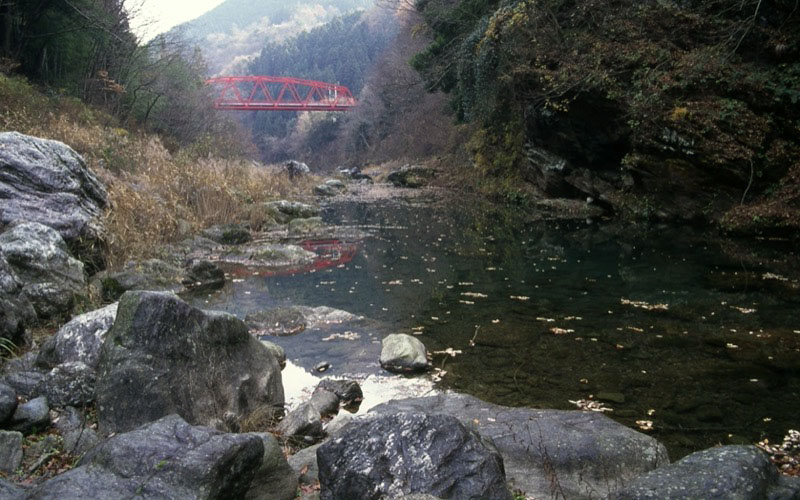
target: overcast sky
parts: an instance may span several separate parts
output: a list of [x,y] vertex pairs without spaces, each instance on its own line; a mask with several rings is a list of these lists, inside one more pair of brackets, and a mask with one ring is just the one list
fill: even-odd
[[127,3],[135,15],[132,23],[135,32],[147,40],[169,29],[174,26],[197,17],[210,10],[225,0],[132,0]]

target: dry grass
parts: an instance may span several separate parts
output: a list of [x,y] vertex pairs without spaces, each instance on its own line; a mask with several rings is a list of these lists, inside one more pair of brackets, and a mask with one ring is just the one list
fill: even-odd
[[[186,152],[170,153],[157,136],[140,132],[132,132],[120,127],[115,119],[72,98],[61,96],[47,97],[21,78],[0,76],[0,128],[64,142],[84,156],[88,165],[105,183],[109,191],[110,207],[104,217],[108,235],[109,265],[114,269],[129,260],[154,256],[159,244],[172,242],[213,224],[229,222],[263,222],[254,206],[265,201],[308,194],[317,179],[309,177],[291,182],[278,168],[260,165],[246,159],[223,159],[210,156],[198,157]],[[203,149],[189,147],[187,151]]]

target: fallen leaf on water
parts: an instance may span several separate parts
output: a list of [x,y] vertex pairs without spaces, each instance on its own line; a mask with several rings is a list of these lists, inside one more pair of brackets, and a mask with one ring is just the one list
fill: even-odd
[[756,309],[752,308],[747,308],[735,306],[731,306],[731,308],[736,310],[742,313],[743,314],[750,314],[756,312]]
[[669,305],[664,303],[655,304],[651,304],[647,302],[643,301],[633,301],[625,298],[621,298],[620,303],[624,305],[630,305],[634,307],[643,309],[648,310],[668,310]]
[[474,292],[462,292],[461,295],[464,296],[479,298],[486,298],[489,296],[488,295],[480,293]]
[[472,301],[463,300],[459,300],[459,304],[460,303],[468,305],[474,305],[474,302]]
[[570,333],[574,333],[574,329],[565,329],[557,327],[553,327],[549,329],[549,331],[557,335],[562,335]]
[[510,298],[515,300],[526,301],[530,299],[530,297],[526,296],[517,296],[511,295]]
[[570,400],[567,401],[575,405],[580,409],[585,411],[606,412],[613,412],[613,409],[604,405],[604,404],[599,402],[585,399],[581,399],[576,401]]
[[447,349],[440,351],[434,351],[433,354],[445,354],[454,357],[459,354],[463,354],[461,350],[454,350],[453,348],[449,347]]
[[649,420],[637,420],[636,423],[640,430],[647,431],[653,430],[653,421]]
[[536,319],[537,321],[550,322],[555,322],[555,319],[551,318],[541,317],[537,317]]
[[783,281],[788,281],[788,278],[785,277],[774,273],[768,272],[767,272],[762,275],[762,279],[767,280],[769,279]]

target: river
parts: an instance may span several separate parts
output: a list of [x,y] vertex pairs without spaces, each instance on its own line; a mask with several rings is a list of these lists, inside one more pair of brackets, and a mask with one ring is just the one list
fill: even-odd
[[767,437],[774,443],[800,423],[800,287],[797,274],[798,254],[787,241],[741,242],[692,228],[661,225],[626,226],[615,222],[546,220],[527,210],[501,208],[463,196],[436,191],[389,191],[389,195],[371,196],[365,191],[328,202],[322,211],[325,222],[361,232],[361,237],[310,246],[328,254],[321,265],[291,273],[247,275],[230,281],[223,290],[194,301],[203,308],[226,310],[243,318],[248,312],[286,305],[331,306],[364,317],[356,323],[271,339],[285,348],[293,370],[284,374],[285,384],[308,381],[313,367],[322,362],[331,363],[326,375],[363,378],[387,375],[377,364],[382,336],[396,332],[416,334],[432,353],[435,372],[422,376],[420,388],[462,391],[502,405],[565,409],[591,406],[626,425],[649,433],[666,444],[673,459],[719,443],[752,443]]

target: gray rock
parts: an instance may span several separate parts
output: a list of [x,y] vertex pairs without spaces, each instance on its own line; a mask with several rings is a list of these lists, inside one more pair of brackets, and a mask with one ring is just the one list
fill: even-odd
[[186,274],[182,280],[182,284],[188,289],[194,292],[215,290],[224,287],[225,281],[225,274],[223,270],[214,263],[207,260],[196,260],[190,262],[186,270]]
[[0,425],[13,415],[18,403],[17,400],[17,395],[13,388],[4,383],[0,382]]
[[49,414],[50,408],[46,397],[39,397],[22,404],[18,405],[10,421],[9,427],[24,434],[29,434],[33,432],[49,426],[50,422]]
[[416,338],[406,334],[391,334],[384,338],[382,342],[382,348],[380,358],[380,363],[383,368],[389,371],[398,372],[409,372],[425,370],[429,368],[429,363],[427,359],[427,352],[423,343]]
[[262,345],[263,345],[273,353],[277,360],[282,371],[286,367],[286,354],[284,348],[274,343],[265,340],[261,340]]
[[536,498],[549,498],[557,492],[563,497],[573,499],[603,497],[642,474],[668,463],[666,449],[654,439],[619,424],[599,413],[591,412],[512,408],[486,403],[468,395],[454,394],[443,394],[437,396],[394,401],[377,406],[372,412],[393,414],[398,412],[409,411],[452,415],[494,443],[504,460],[506,474],[512,486]]
[[12,473],[18,469],[22,461],[23,455],[22,442],[23,444],[23,434],[15,431],[6,431],[0,430],[0,471],[8,474]]
[[221,254],[219,258],[220,262],[231,264],[237,264],[252,267],[266,267],[273,268],[288,267],[309,264],[315,260],[316,254],[296,245],[269,243],[254,243],[234,247]]
[[2,382],[11,387],[17,394],[19,396],[26,398],[32,397],[35,389],[46,376],[46,372],[35,370],[14,372],[10,373],[3,377]]
[[340,400],[336,394],[323,388],[317,387],[313,392],[309,402],[320,414],[323,417],[337,414],[339,410]]
[[332,186],[325,184],[321,184],[313,187],[313,194],[317,196],[328,197],[332,197],[342,192]]
[[248,228],[240,224],[234,224],[217,225],[213,226],[202,231],[201,235],[218,243],[228,245],[233,245],[247,243],[253,239]]
[[73,150],[63,143],[24,135],[14,132],[2,132],[0,136],[0,197],[3,201],[3,208],[0,212],[0,222],[8,224],[14,221],[40,222],[56,229],[64,240],[77,251],[80,260],[102,268],[105,230],[99,220],[108,203],[106,190],[99,180],[86,166],[82,158]]
[[311,217],[309,218],[300,218],[291,220],[288,225],[288,235],[293,236],[304,235],[315,232],[324,227],[323,222],[321,217]]
[[102,308],[77,316],[63,326],[52,336],[45,341],[36,358],[36,365],[43,368],[53,368],[63,363],[80,362],[92,368],[96,368],[98,363],[103,340],[112,326],[117,313],[117,302]]
[[[609,498],[621,500],[655,498],[663,499],[710,498],[751,500],[772,498],[771,491],[779,486],[779,473],[764,452],[753,446],[734,445],[717,447],[694,453],[672,464],[661,467],[637,478],[628,485],[613,493]],[[793,492],[800,495],[800,487]]]
[[320,412],[309,402],[301,404],[296,408],[287,414],[278,426],[278,430],[285,438],[296,438],[301,437],[318,438],[323,435],[322,423]]
[[58,232],[49,226],[35,222],[18,223],[0,235],[0,250],[22,286],[22,292],[33,306],[38,317],[44,319],[55,318],[70,314],[77,298],[87,296],[87,291],[83,263],[72,257],[64,241]]
[[389,182],[398,187],[417,188],[427,185],[436,175],[436,171],[432,168],[416,165],[405,165],[398,170],[390,173],[387,178]]
[[0,499],[7,500],[16,499],[23,495],[24,489],[0,477]]
[[338,436],[323,444],[317,451],[322,500],[359,498],[372,499],[390,498],[413,493],[429,493],[442,498],[467,499],[512,499],[506,484],[502,458],[499,453],[483,442],[479,435],[471,431],[455,418],[450,416],[400,412],[394,414],[370,415],[358,419],[346,426]]
[[323,427],[327,435],[331,437],[337,436],[352,420],[356,418],[352,413],[344,412],[340,412],[330,421]]
[[317,389],[323,389],[332,392],[338,396],[342,405],[346,407],[352,406],[358,404],[363,401],[363,392],[358,382],[351,380],[326,378],[320,381],[317,386]]
[[274,436],[268,433],[253,433],[262,440],[264,448],[263,460],[255,476],[245,497],[248,500],[290,500],[295,498],[298,484],[298,479],[297,475],[287,462],[280,444]]
[[278,201],[263,203],[263,210],[269,215],[278,223],[285,224],[296,218],[307,218],[319,215],[319,209],[313,206],[299,202],[295,202],[283,200]]
[[150,259],[140,262],[128,262],[120,272],[104,272],[99,274],[94,278],[93,283],[99,283],[100,293],[105,301],[117,301],[125,291],[141,290],[178,292],[183,289],[182,281],[185,277],[182,269],[178,267],[159,259]]
[[59,407],[70,406],[85,406],[94,401],[96,376],[95,371],[80,361],[63,363],[52,369],[34,388],[32,392],[33,397],[45,396],[50,405]]
[[61,435],[63,440],[63,449],[72,456],[81,456],[96,446],[101,441],[95,432],[87,423],[85,418],[78,410],[73,407],[65,407],[54,420],[53,424]]
[[30,335],[26,329],[36,321],[36,313],[30,301],[23,292],[23,286],[0,251],[0,312],[0,339],[8,339],[16,346],[20,347],[30,343]]
[[319,470],[317,464],[317,459],[316,455],[317,449],[323,444],[321,443],[302,449],[288,458],[288,462],[298,477],[299,484],[304,485],[313,485],[317,483],[319,479]]
[[81,459],[78,467],[45,482],[32,490],[26,498],[168,498],[219,499],[244,497],[264,457],[262,440],[256,436],[245,434],[227,434],[204,427],[192,427],[176,415],[170,415],[130,432],[116,435],[103,442]]
[[248,332],[245,323],[228,313],[202,311],[190,306],[171,294],[155,292],[127,292],[120,300],[116,320],[103,345],[99,362],[96,396],[101,433],[125,431],[175,412],[192,424],[223,426],[222,421],[241,418],[258,409],[283,406],[284,396],[279,365],[274,355]]
[[3,372],[9,374],[26,371],[36,370],[36,363],[37,353],[33,351],[29,351],[23,355],[6,360],[2,366]]
[[290,179],[298,177],[309,174],[311,171],[309,167],[305,163],[294,160],[288,160],[284,166],[288,174]]

